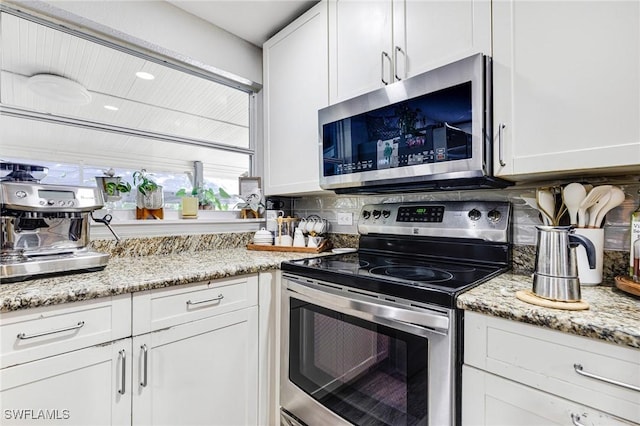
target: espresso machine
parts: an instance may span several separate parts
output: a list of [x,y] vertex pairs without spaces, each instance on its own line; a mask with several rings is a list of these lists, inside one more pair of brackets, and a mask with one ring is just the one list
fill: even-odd
[[26,280],[37,276],[86,271],[96,271],[106,268],[109,255],[93,251],[87,248],[89,241],[90,217],[92,212],[103,207],[104,201],[102,192],[99,188],[42,184],[38,182],[46,175],[48,171],[45,167],[3,162],[0,166],[0,217],[1,224],[0,245],[0,282],[5,283]]

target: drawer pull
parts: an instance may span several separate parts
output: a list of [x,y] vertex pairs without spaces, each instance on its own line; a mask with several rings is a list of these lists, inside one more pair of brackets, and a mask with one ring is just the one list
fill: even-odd
[[141,347],[143,354],[143,378],[140,384],[142,387],[146,387],[148,383],[148,348],[146,344],[141,345]]
[[17,335],[17,339],[24,340],[40,337],[52,334],[64,332],[79,329],[85,325],[84,321],[79,321],[76,325],[64,328],[29,335],[25,333],[20,333]]
[[193,303],[190,299],[186,302],[187,306],[196,305],[211,302],[217,302],[221,301],[224,297],[223,294],[219,294],[217,297],[210,299],[194,302]]
[[574,364],[574,371],[580,375],[602,381],[611,384],[616,385],[628,389],[640,392],[640,387],[625,383],[614,380],[600,376],[584,371],[581,364]]
[[124,349],[120,351],[118,356],[121,361],[122,370],[121,371],[121,387],[118,391],[119,394],[124,395],[126,391],[126,352]]
[[571,413],[571,420],[573,425],[576,426],[584,426],[584,424],[582,423],[580,423],[580,415],[575,414]]

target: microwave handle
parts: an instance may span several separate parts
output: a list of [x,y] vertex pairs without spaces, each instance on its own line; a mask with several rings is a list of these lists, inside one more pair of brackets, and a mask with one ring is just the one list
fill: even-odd
[[382,301],[374,303],[334,293],[328,289],[318,290],[298,281],[294,281],[291,277],[287,277],[288,283],[288,289],[306,302],[318,304],[324,307],[380,324],[408,331],[414,334],[425,336],[433,333],[448,334],[450,322],[448,317],[439,313],[419,312],[386,304]]

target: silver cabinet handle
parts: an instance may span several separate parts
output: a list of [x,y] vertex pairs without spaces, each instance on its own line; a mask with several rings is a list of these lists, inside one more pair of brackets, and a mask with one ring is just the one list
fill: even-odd
[[217,297],[210,299],[194,302],[193,303],[190,299],[186,302],[187,306],[196,305],[211,302],[220,301],[224,298],[223,294],[219,294]]
[[573,425],[576,426],[586,426],[582,423],[580,423],[580,416],[576,414],[571,413],[571,420]]
[[574,364],[574,369],[576,373],[583,376],[591,378],[628,389],[640,392],[640,387],[611,379],[596,375],[592,373],[587,372],[583,370],[583,366],[580,364]]
[[121,378],[121,387],[118,391],[119,394],[124,395],[126,391],[126,352],[123,348],[123,350],[119,351],[119,359],[121,362],[122,367]]
[[402,78],[398,76],[398,61],[397,57],[398,52],[402,54],[404,58],[404,74],[406,77],[407,71],[407,56],[403,50],[399,46],[395,46],[394,53],[394,57],[393,61],[395,65],[395,73],[394,73],[396,80],[400,81]]
[[85,321],[79,321],[76,325],[64,328],[49,331],[28,335],[25,333],[20,333],[17,335],[17,339],[24,340],[48,335],[58,333],[79,329],[85,325]]
[[504,161],[504,150],[503,131],[506,126],[505,124],[501,123],[500,123],[498,127],[498,133],[499,155],[499,165],[503,167],[507,165]]
[[143,378],[140,384],[142,387],[146,387],[148,383],[148,348],[146,344],[141,345],[141,347],[143,354]]
[[[392,66],[392,61],[390,56],[385,51],[381,51],[381,80],[384,85],[388,85],[390,81],[385,81],[384,76],[384,66],[385,58],[387,58],[391,68]],[[391,71],[390,76],[394,75],[393,74],[393,71]]]

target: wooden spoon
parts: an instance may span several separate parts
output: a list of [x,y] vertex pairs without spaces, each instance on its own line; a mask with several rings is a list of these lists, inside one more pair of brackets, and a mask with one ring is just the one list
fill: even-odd
[[555,198],[552,192],[548,189],[541,189],[536,190],[536,199],[538,206],[539,210],[543,213],[543,217],[546,217],[549,225],[555,226],[554,220],[555,214]]
[[576,225],[578,222],[577,216],[579,207],[581,202],[583,201],[587,194],[585,187],[579,183],[569,183],[562,191],[562,198],[565,205],[569,213],[570,223],[572,225]]

